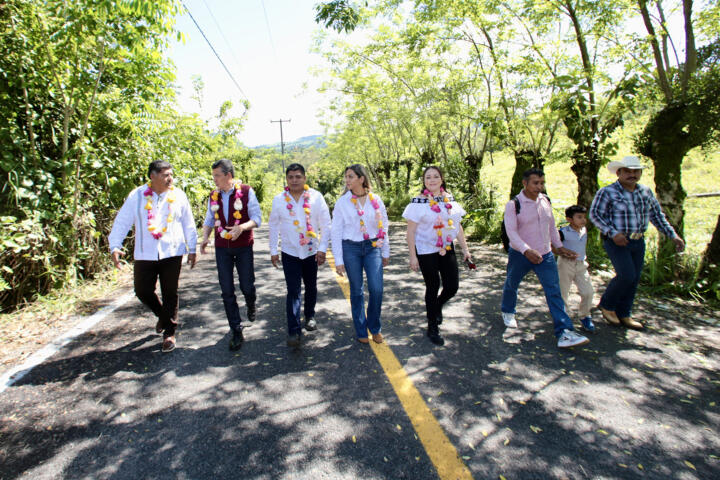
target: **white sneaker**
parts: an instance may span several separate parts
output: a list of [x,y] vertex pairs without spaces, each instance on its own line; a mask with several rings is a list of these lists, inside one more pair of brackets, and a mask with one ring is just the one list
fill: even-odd
[[558,348],[566,348],[584,345],[589,343],[589,339],[587,337],[578,334],[571,330],[565,329],[562,334],[558,341]]
[[515,314],[511,313],[501,312],[504,323],[507,328],[517,328],[518,326],[517,322],[515,318]]

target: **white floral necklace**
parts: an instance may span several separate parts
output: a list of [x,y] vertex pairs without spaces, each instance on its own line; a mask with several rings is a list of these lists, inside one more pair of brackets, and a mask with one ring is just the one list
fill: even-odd
[[[310,196],[309,187],[306,183],[303,187],[304,191],[302,195],[303,201],[303,211],[305,215],[306,226],[304,232],[298,219],[293,219],[293,223],[299,236],[299,242],[301,246],[308,245],[308,251],[313,251],[313,244],[312,239],[318,237],[311,224],[311,218]],[[292,200],[289,194],[289,186],[284,186],[284,195],[288,211],[290,217],[296,217]]]
[[[382,216],[379,208],[379,203],[377,199],[370,191],[368,194],[368,199],[375,210],[375,218],[377,222],[377,227],[378,231],[376,240],[372,242],[372,247],[381,247],[385,238],[386,234],[383,228]],[[367,232],[367,228],[363,219],[364,212],[359,204],[357,195],[351,192],[351,201],[355,206],[357,213],[360,218],[360,231],[362,232],[364,240],[368,240],[370,236]]]
[[151,188],[151,184],[149,181],[143,195],[148,199],[144,208],[147,210],[147,229],[156,240],[159,240],[168,229],[173,220],[172,209],[172,205],[176,198],[173,185],[169,187],[169,191],[167,199],[168,209],[165,226],[160,229],[160,225],[155,222],[155,216],[152,211],[153,206],[152,203],[152,196],[153,192]]
[[[220,206],[219,205],[220,191],[216,189],[211,194],[210,209],[214,212],[215,224],[218,233],[222,238],[230,240],[232,236],[230,232],[223,228],[218,211]],[[243,195],[241,182],[235,182],[233,186],[235,190],[234,201],[233,206],[235,210],[233,214],[235,226],[241,223],[243,203],[242,199]],[[228,224],[230,224],[229,219],[226,219]]]
[[[446,227],[449,230],[455,228],[453,220],[449,217],[448,219],[447,225],[445,225],[441,214],[442,209],[430,191],[426,188],[423,193],[427,198],[432,211],[438,213],[433,227],[437,233],[437,239],[435,246],[440,248],[439,255],[445,255],[452,247],[452,236],[443,231]],[[440,192],[444,206],[449,216],[451,212],[452,206],[448,197],[444,189],[441,187]]]

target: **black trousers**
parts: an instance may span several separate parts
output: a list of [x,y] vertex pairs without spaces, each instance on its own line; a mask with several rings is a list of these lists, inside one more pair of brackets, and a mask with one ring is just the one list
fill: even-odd
[[[175,256],[156,261],[140,260],[134,260],[134,284],[135,294],[142,303],[149,307],[160,320],[165,336],[174,335],[177,325],[178,303],[179,305],[178,291],[179,277],[182,264],[182,256]],[[155,292],[156,284],[159,277],[162,297],[162,303]]]
[[[442,306],[456,294],[459,286],[459,276],[457,259],[454,247],[443,256],[438,253],[417,255],[421,271],[426,285],[425,298],[428,322],[428,333],[435,334],[439,331],[438,327]],[[442,283],[442,293],[437,294]]]

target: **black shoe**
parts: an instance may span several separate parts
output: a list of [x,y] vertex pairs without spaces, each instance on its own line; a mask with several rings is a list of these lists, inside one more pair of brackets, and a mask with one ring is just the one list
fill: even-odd
[[249,322],[254,322],[256,319],[256,306],[254,303],[253,305],[249,305],[247,308],[247,314]]
[[232,331],[232,337],[229,344],[229,351],[235,351],[240,349],[244,341],[244,337],[241,329],[237,329]]
[[313,331],[317,329],[317,324],[314,318],[312,316],[311,318],[305,320],[305,329],[308,331]]
[[289,334],[287,338],[287,345],[291,347],[299,347],[301,344],[301,334],[297,333],[298,334]]
[[438,334],[440,333],[428,333],[427,335],[430,341],[434,344],[440,346],[444,345],[444,339]]

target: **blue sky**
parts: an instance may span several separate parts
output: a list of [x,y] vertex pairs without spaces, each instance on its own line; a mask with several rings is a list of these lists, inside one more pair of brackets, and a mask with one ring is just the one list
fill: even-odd
[[[313,34],[318,28],[314,20],[316,0],[185,0],[186,5],[250,101],[251,106],[245,128],[239,139],[249,146],[280,142],[279,125],[269,120],[292,119],[283,128],[286,141],[313,134],[322,134],[323,130],[316,116],[325,100],[315,90],[320,81],[309,73],[310,66],[321,64],[322,58],[309,52]],[[177,68],[178,100],[181,112],[198,112],[205,120],[217,115],[222,101],[231,100],[237,106],[242,96],[188,15],[184,13],[177,18],[176,28],[187,35],[185,44],[172,40],[170,56]],[[201,75],[205,85],[202,111],[192,98],[192,75]]]

